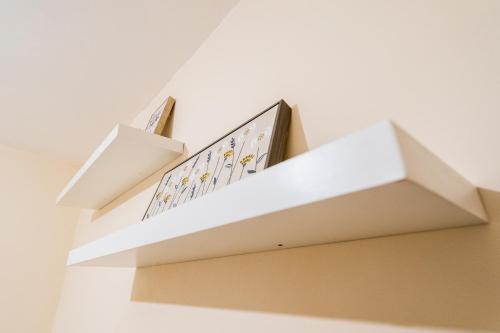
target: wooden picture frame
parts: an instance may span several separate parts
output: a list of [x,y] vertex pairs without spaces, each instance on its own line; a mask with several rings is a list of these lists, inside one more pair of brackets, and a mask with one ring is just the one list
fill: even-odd
[[145,131],[149,133],[165,136],[164,129],[171,112],[175,104],[175,100],[173,97],[169,96],[153,113],[150,118],[146,126]]
[[144,215],[143,220],[147,219],[183,204],[196,199],[206,194],[263,170],[282,161],[284,158],[291,115],[291,109],[284,100],[280,100],[241,125],[204,148],[164,174]]

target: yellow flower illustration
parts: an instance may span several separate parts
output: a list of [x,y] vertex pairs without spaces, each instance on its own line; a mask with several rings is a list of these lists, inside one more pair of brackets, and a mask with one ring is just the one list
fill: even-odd
[[186,185],[189,181],[189,178],[188,177],[184,177],[181,182],[182,182],[182,185]]
[[224,153],[224,158],[226,159],[232,156],[234,152],[232,149],[229,150]]
[[244,166],[248,163],[254,158],[254,154],[249,154],[251,155],[247,155],[239,162]]
[[200,178],[200,179],[202,183],[206,181],[210,174],[211,173],[205,172]]
[[163,200],[165,204],[170,200],[172,196],[170,194],[168,195],[164,195]]

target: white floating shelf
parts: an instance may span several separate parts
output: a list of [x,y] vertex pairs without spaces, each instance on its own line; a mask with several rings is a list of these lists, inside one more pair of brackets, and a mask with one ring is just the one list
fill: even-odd
[[181,155],[184,149],[184,143],[169,138],[148,133],[142,130],[119,124],[111,132],[78,171],[57,198],[56,203],[61,205],[85,208],[100,209],[118,196]]
[[477,189],[413,139],[388,121],[376,125],[274,166],[262,172],[157,216],[145,222],[133,225],[71,251],[68,260],[68,265],[139,267],[326,243],[485,223],[487,219]]

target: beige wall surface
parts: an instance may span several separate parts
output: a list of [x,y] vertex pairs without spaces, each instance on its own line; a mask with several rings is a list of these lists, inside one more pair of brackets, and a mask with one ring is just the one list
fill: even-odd
[[20,333],[33,332],[50,332],[61,291],[64,275],[64,265],[66,253],[71,246],[79,210],[56,207],[54,198],[75,169],[59,162],[41,157],[38,155],[0,146],[0,199],[2,215],[2,231],[0,235],[0,259],[3,263],[0,273],[0,332]]
[[[323,1],[241,1],[186,64],[181,68],[150,105],[136,117],[133,125],[143,128],[150,114],[165,96],[172,95],[177,101],[170,128],[172,136],[186,142],[190,155],[279,99],[284,98],[293,108],[289,157],[386,118],[394,120],[471,181],[483,187],[500,190],[500,156],[498,152],[500,113],[499,79],[500,75],[500,2],[441,0]],[[362,331],[365,323],[441,328],[500,331],[500,213],[493,208],[500,206],[500,196],[485,189],[482,193],[490,209],[491,225],[446,230],[175,264],[135,270],[108,268],[72,267],[67,269],[63,292],[54,324],[53,333],[106,332],[235,332],[276,331],[303,332]],[[161,173],[158,173],[99,212],[84,212],[77,227],[75,247],[139,220],[147,206]],[[389,331],[388,327],[370,326],[369,331]]]

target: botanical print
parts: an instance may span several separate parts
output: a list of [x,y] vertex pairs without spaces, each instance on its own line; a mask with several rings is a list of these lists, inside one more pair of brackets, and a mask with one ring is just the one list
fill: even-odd
[[163,135],[163,132],[168,119],[171,112],[175,103],[175,99],[173,97],[169,96],[153,113],[146,127],[145,131],[152,134]]
[[165,101],[154,111],[146,127],[145,131],[149,133],[154,133],[160,120],[162,114],[166,105],[167,101]]
[[271,143],[272,130],[278,113],[279,103],[248,123],[234,131],[165,174],[160,183],[152,201],[145,215],[144,219],[151,217],[178,206],[196,199],[227,185],[261,171],[265,168]]

